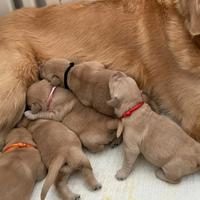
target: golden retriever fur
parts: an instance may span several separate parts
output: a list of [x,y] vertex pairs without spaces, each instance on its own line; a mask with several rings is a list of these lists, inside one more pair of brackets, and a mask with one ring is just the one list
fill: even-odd
[[[106,65],[111,69],[120,70],[135,78],[140,87],[156,102],[159,107],[160,111],[166,113],[179,123],[190,135],[196,139],[200,140],[200,82],[199,78],[200,64],[200,50],[194,41],[192,37],[198,35],[199,7],[199,1],[192,0],[187,3],[183,0],[99,0],[99,1],[87,3],[73,3],[36,9],[38,8],[22,9],[0,19],[0,59],[1,63],[0,72],[0,88],[1,92],[0,101],[0,126],[2,141],[4,132],[6,134],[8,129],[14,126],[17,121],[21,118],[25,102],[26,89],[30,84],[37,79],[38,70],[37,64],[43,61],[54,57],[65,58],[74,61],[84,61],[95,60]],[[190,17],[195,9],[196,14],[188,22],[186,18]],[[191,29],[194,24],[195,30]]]

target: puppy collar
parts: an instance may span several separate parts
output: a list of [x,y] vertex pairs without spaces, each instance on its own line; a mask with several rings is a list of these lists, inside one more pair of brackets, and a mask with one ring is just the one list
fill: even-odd
[[75,64],[72,62],[69,64],[69,66],[66,70],[64,74],[64,87],[69,90],[70,89],[67,82],[68,74],[72,67],[74,67]]
[[26,148],[30,148],[31,147],[36,148],[36,146],[31,144],[25,143],[23,143],[19,142],[21,143],[16,143],[12,144],[7,147],[6,146],[3,150],[3,154],[4,153],[10,152],[16,149]]
[[56,89],[56,86],[52,87],[52,88],[47,100],[47,108],[48,110],[52,101],[53,95]]
[[144,102],[142,102],[138,103],[138,104],[134,106],[130,109],[128,111],[124,112],[122,116],[120,117],[121,119],[124,118],[131,116],[133,112],[134,112],[139,109],[139,108],[143,106]]

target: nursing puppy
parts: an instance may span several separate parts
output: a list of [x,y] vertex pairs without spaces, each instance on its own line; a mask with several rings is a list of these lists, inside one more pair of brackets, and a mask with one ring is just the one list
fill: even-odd
[[111,116],[114,116],[114,112],[113,108],[106,103],[108,99],[110,99],[108,84],[109,79],[112,74],[116,73],[115,71],[107,70],[104,65],[98,62],[93,61],[80,63],[74,66],[74,64],[65,59],[54,58],[49,60],[40,67],[40,76],[50,81],[52,85],[61,86],[71,90],[77,97],[85,106],[89,106],[104,114]]
[[103,150],[105,145],[113,141],[112,146],[114,145],[119,141],[114,141],[116,137],[116,132],[118,125],[119,120],[104,115],[99,113],[92,109],[81,104],[76,98],[70,91],[63,88],[58,87],[53,89],[50,83],[46,80],[42,80],[31,85],[27,93],[27,103],[31,110],[24,113],[29,120],[42,119],[50,119],[62,122],[64,124],[76,133],[85,147],[91,151],[95,152]]
[[[113,106],[118,117],[121,117],[123,130],[124,159],[122,168],[117,172],[116,177],[117,179],[122,180],[128,177],[132,170],[136,159],[141,152],[149,162],[160,168],[156,171],[156,176],[162,180],[172,183],[176,183],[180,181],[182,177],[193,173],[200,170],[200,144],[198,143],[184,132],[178,125],[165,116],[159,115],[151,110],[148,104],[144,103],[140,93],[140,91],[135,81],[131,78],[122,73],[113,76],[110,80],[109,85],[111,95],[111,99],[108,103]],[[123,132],[119,132],[118,136],[122,133]]]
[[[199,78],[200,70],[200,51],[198,46],[193,41],[193,36],[198,36],[200,16],[199,0],[124,0],[102,0],[89,3],[72,3],[59,6],[52,6],[41,8],[20,9],[13,13],[0,19],[0,110],[0,145],[2,146],[8,130],[15,126],[23,114],[26,97],[27,88],[37,79],[38,73],[38,63],[45,61],[51,58],[66,58],[80,62],[91,60],[96,60],[106,65],[110,69],[120,70],[135,78],[141,89],[149,95],[159,106],[159,110],[167,114],[175,120],[193,137],[200,141],[200,104],[196,104],[200,101],[200,82]],[[194,31],[191,27],[195,27]]]
[[80,195],[72,193],[66,185],[66,181],[73,172],[79,170],[82,174],[87,185],[93,190],[97,190],[101,188],[101,184],[98,183],[93,173],[91,165],[88,159],[84,153],[83,154],[81,143],[75,133],[59,122],[48,120],[42,120],[28,121],[25,119],[23,119],[23,126],[27,126],[28,130],[30,130],[40,152],[44,163],[48,169],[48,174],[42,189],[41,200],[44,200],[49,189],[55,182],[55,186],[60,196],[64,200],[78,200],[80,197]]
[[30,200],[33,189],[36,181],[40,181],[44,178],[46,174],[46,170],[44,164],[42,163],[40,154],[35,144],[32,139],[31,133],[27,130],[23,128],[14,128],[9,134],[6,140],[6,145],[4,148],[4,153],[0,153],[0,199],[5,200],[12,200],[16,198],[19,200]]

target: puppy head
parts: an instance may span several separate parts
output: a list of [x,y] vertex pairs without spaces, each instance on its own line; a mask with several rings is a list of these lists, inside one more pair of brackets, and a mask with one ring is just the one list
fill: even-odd
[[65,59],[53,58],[40,65],[40,76],[43,80],[43,78],[49,81],[52,85],[57,86],[64,86],[64,74],[66,70],[69,66],[70,62],[69,61]]
[[48,81],[44,80],[40,81],[39,81],[33,84],[28,88],[27,95],[27,104],[29,108],[32,112],[34,114],[35,114],[41,111],[46,111],[47,109],[47,100],[50,93],[52,87],[50,83]]
[[200,35],[200,0],[176,0],[176,5],[179,12],[183,17],[185,22],[186,27],[190,33],[193,37],[199,35]]
[[130,107],[130,105],[140,103],[138,102],[142,101],[141,91],[139,89],[135,80],[127,76],[123,73],[122,72],[118,72],[111,76],[111,77],[109,81],[109,87],[111,99],[107,102],[108,104],[109,105],[115,108],[116,113],[117,115],[118,110],[122,108],[122,109],[126,107]]
[[95,61],[89,61],[87,62],[83,62],[78,64],[77,66],[82,67],[92,67],[94,69],[105,69],[106,68],[105,65],[102,64],[102,63]]
[[20,142],[25,142],[35,145],[35,143],[33,142],[31,133],[26,129],[24,128],[15,128],[11,130],[6,139],[6,144],[8,144]]

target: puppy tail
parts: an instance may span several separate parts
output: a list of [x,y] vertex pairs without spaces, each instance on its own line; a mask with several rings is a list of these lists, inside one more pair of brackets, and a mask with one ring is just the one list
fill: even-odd
[[52,161],[49,167],[48,174],[44,183],[43,186],[41,194],[41,200],[44,200],[46,197],[47,193],[51,186],[55,181],[58,175],[60,168],[63,166],[65,162],[65,158],[62,156],[58,156],[57,158]]

